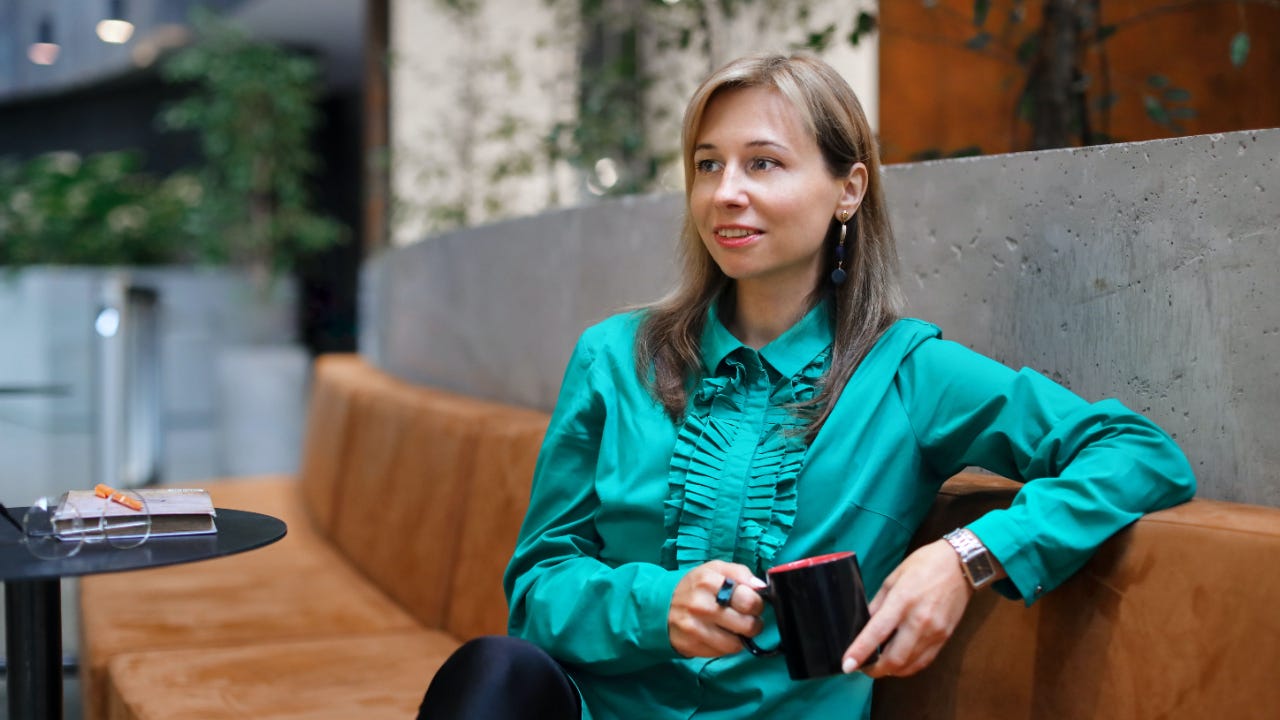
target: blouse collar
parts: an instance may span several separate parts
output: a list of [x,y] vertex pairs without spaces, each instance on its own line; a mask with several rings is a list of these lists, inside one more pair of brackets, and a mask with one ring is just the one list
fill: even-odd
[[[790,328],[758,351],[761,357],[784,377],[794,377],[832,344],[833,338],[831,303],[829,299],[824,299]],[[701,348],[706,371],[713,375],[727,356],[740,348],[755,352],[736,338],[718,318],[718,302],[712,304],[702,333]]]

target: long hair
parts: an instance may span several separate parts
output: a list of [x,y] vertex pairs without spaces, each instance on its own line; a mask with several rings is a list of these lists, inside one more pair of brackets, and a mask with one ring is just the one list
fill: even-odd
[[812,55],[800,53],[792,55],[756,55],[737,59],[712,74],[696,90],[685,112],[682,134],[682,151],[685,176],[686,212],[680,236],[682,267],[680,284],[671,294],[651,307],[638,333],[635,359],[639,375],[649,381],[651,392],[675,423],[680,421],[686,410],[690,385],[701,371],[700,341],[709,308],[732,282],[716,265],[698,234],[688,206],[694,175],[694,147],[706,108],[719,93],[732,89],[758,87],[775,88],[790,101],[815,139],[833,178],[846,176],[859,161],[867,167],[868,184],[859,209],[851,220],[846,247],[846,282],[837,286],[830,281],[840,226],[833,217],[824,241],[824,264],[812,301],[832,297],[835,323],[831,364],[815,399],[807,434],[812,439],[829,415],[835,399],[881,334],[898,318],[900,291],[897,282],[897,255],[881,185],[881,168],[876,143],[859,101],[845,80],[829,65]]

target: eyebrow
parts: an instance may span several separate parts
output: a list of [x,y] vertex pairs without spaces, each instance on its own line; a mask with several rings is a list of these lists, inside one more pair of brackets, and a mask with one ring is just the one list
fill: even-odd
[[[748,147],[769,147],[784,151],[788,148],[780,143],[765,139],[751,140],[745,145]],[[715,144],[703,142],[696,145],[694,149],[694,153],[704,150],[716,150]]]

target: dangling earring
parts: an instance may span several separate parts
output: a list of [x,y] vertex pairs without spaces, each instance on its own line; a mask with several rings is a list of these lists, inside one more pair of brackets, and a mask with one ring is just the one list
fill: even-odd
[[845,253],[845,243],[848,229],[847,224],[850,217],[850,212],[846,210],[842,210],[840,214],[840,219],[841,225],[838,243],[835,249],[835,254],[837,262],[837,266],[832,272],[830,277],[833,284],[838,286],[844,283],[847,277],[847,273],[843,268]]

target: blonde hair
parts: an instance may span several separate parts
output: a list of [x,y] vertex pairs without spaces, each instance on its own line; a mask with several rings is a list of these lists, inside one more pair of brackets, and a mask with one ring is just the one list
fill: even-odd
[[848,175],[855,163],[865,164],[869,181],[861,205],[850,223],[846,265],[847,281],[837,286],[828,278],[835,265],[834,249],[840,225],[832,218],[824,243],[827,250],[818,286],[814,288],[813,302],[829,295],[833,301],[835,329],[831,365],[824,378],[823,388],[811,404],[814,411],[807,435],[813,437],[829,415],[833,402],[881,334],[899,317],[900,293],[897,283],[897,255],[880,181],[880,162],[873,135],[857,97],[841,75],[824,61],[805,53],[790,55],[755,55],[734,60],[708,77],[694,93],[685,112],[682,135],[682,150],[685,173],[686,215],[681,232],[682,271],[680,284],[672,294],[650,307],[636,342],[636,364],[641,377],[649,377],[651,391],[672,419],[678,423],[686,410],[689,387],[701,370],[700,340],[709,308],[731,283],[709,255],[687,210],[693,175],[693,150],[707,106],[722,91],[763,86],[777,89],[793,105],[820,148],[829,172],[836,178]]

